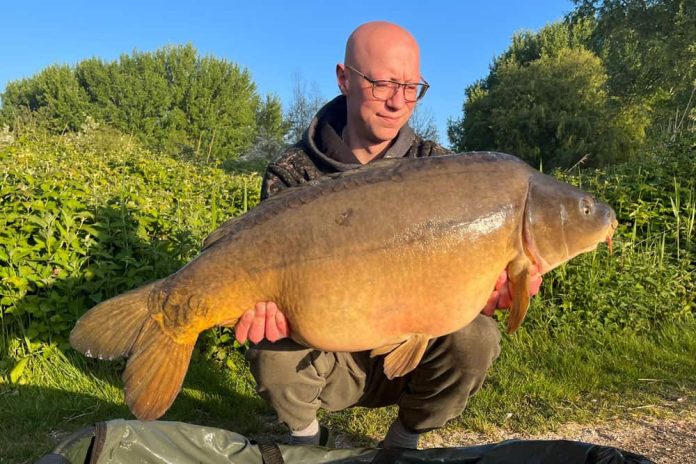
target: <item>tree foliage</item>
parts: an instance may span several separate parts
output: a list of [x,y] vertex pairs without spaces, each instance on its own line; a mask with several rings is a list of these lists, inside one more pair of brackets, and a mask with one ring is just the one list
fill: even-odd
[[291,144],[296,142],[301,139],[304,132],[313,118],[326,101],[321,95],[315,82],[308,84],[298,72],[293,77],[293,95],[286,114],[288,129],[286,136],[286,141]]
[[607,75],[600,59],[580,45],[588,35],[586,27],[572,30],[566,25],[560,23],[547,27],[537,34],[523,33],[516,35],[509,50],[496,60],[487,79],[478,82],[466,89],[463,119],[450,122],[448,132],[455,149],[460,151],[479,149],[507,151],[516,154],[535,166],[556,167],[570,167],[581,160],[591,165],[599,165],[628,159],[643,139],[644,121],[639,118],[640,114],[618,106],[607,90]]
[[154,52],[136,52],[122,55],[117,61],[107,62],[94,58],[82,61],[75,66],[51,66],[33,77],[9,83],[2,95],[3,106],[0,112],[0,121],[13,126],[23,113],[31,110],[50,131],[78,130],[89,118],[137,137],[150,148],[171,153],[184,154],[193,159],[207,162],[235,159],[252,147],[262,130],[266,136],[280,139],[285,132],[277,98],[269,96],[264,100],[260,97],[249,72],[233,63],[209,56],[201,57],[191,45],[162,48]]
[[512,151],[533,163],[549,163],[553,166],[571,166],[587,154],[589,163],[599,165],[634,158],[644,141],[695,125],[696,115],[692,108],[696,102],[696,6],[693,2],[673,0],[576,0],[577,8],[562,22],[547,26],[536,33],[524,32],[515,35],[508,50],[494,60],[486,77],[468,87],[461,117],[448,121],[448,137],[456,150],[489,149]]
[[693,103],[692,97],[696,82],[696,2],[691,0],[575,0],[577,7],[569,19],[572,24],[590,19],[596,24],[586,45],[601,57],[609,75],[608,83],[611,94],[627,101],[640,103],[650,110],[654,129],[665,129],[676,111],[686,112]]

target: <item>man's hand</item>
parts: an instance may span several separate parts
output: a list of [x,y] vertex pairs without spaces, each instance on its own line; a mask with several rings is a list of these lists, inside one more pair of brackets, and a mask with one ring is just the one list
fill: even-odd
[[[503,270],[496,283],[495,288],[481,313],[487,316],[492,316],[496,308],[507,309],[512,305],[512,287],[507,274],[507,270]],[[532,265],[529,270],[529,293],[531,297],[538,293],[542,280],[537,266]]]
[[285,317],[274,302],[258,302],[253,309],[246,311],[239,320],[235,328],[235,337],[239,343],[245,343],[247,339],[254,343],[258,343],[265,338],[272,342],[288,337],[290,332],[289,325]]

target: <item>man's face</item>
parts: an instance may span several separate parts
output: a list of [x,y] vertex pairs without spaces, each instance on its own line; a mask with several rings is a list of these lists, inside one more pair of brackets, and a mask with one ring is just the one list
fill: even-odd
[[[415,108],[416,102],[405,102],[403,88],[399,88],[395,95],[385,101],[376,99],[372,93],[372,84],[355,72],[343,67],[344,76],[347,81],[344,90],[347,100],[347,113],[348,123],[359,137],[366,142],[376,144],[393,140],[397,135],[399,131],[407,122]],[[417,51],[407,47],[392,47],[384,50],[379,53],[373,53],[356,59],[356,63],[347,63],[371,79],[376,80],[391,80],[401,82],[416,83],[420,81],[420,77]]]

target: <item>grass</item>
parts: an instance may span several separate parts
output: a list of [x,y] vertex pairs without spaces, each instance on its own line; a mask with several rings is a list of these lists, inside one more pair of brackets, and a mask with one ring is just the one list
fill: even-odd
[[[616,416],[623,417],[633,413],[663,413],[667,410],[688,408],[696,390],[696,320],[670,323],[651,333],[568,330],[550,333],[541,329],[522,329],[513,336],[504,338],[502,352],[481,391],[474,396],[464,414],[447,426],[451,430],[463,429],[487,433],[500,428],[514,432],[545,431],[567,422],[592,422]],[[51,347],[30,354],[18,383],[0,382],[0,462],[31,462],[52,449],[58,441],[74,431],[98,421],[132,417],[122,402],[121,383],[118,376],[123,363],[94,362],[72,351],[63,353]],[[269,411],[255,394],[251,377],[240,352],[232,352],[225,365],[199,356],[192,364],[182,393],[163,419],[180,421],[223,428],[252,436],[269,431]],[[372,445],[381,438],[396,413],[395,407],[373,410],[358,408],[337,413],[323,413],[321,420],[358,443]]]
[[[0,380],[0,463],[32,462],[38,457],[48,452],[61,440],[71,433],[96,422],[120,418],[133,419],[123,402],[122,385],[119,376],[124,362],[103,363],[88,359],[71,350],[65,353],[53,348],[45,348],[30,355],[18,383],[13,384]],[[259,429],[258,416],[264,409],[262,401],[255,395],[250,374],[245,368],[240,354],[235,353],[235,362],[225,368],[200,356],[191,365],[185,386],[174,405],[162,419],[227,428],[244,434]]]

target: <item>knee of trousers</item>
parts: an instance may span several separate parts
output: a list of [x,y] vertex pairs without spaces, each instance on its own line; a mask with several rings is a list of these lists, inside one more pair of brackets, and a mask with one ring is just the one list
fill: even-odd
[[400,420],[408,429],[421,433],[442,427],[450,420],[457,417],[464,411],[470,396],[476,393],[482,386],[490,368],[500,353],[500,333],[496,321],[486,316],[479,316],[470,324],[461,330],[435,340],[427,352],[422,363],[415,370],[409,383],[409,392],[401,397],[399,414]]
[[457,352],[468,353],[469,362],[479,367],[484,376],[500,354],[501,348],[501,334],[497,321],[491,317],[480,314],[469,325],[458,331],[452,334],[452,342]]
[[324,379],[317,374],[312,362],[313,350],[301,347],[293,342],[286,343],[285,350],[277,341],[270,350],[269,345],[262,343],[251,348],[246,352],[246,357],[250,364],[250,370],[256,381],[258,394],[275,410],[280,420],[288,425],[291,430],[301,430],[312,422],[321,404],[318,397],[324,385]]
[[460,387],[464,387],[463,383],[481,384],[485,378],[490,368],[500,353],[501,334],[496,321],[489,317],[480,314],[468,325],[460,330],[435,340],[427,352],[422,363],[426,372],[443,377],[442,384],[458,383]]

